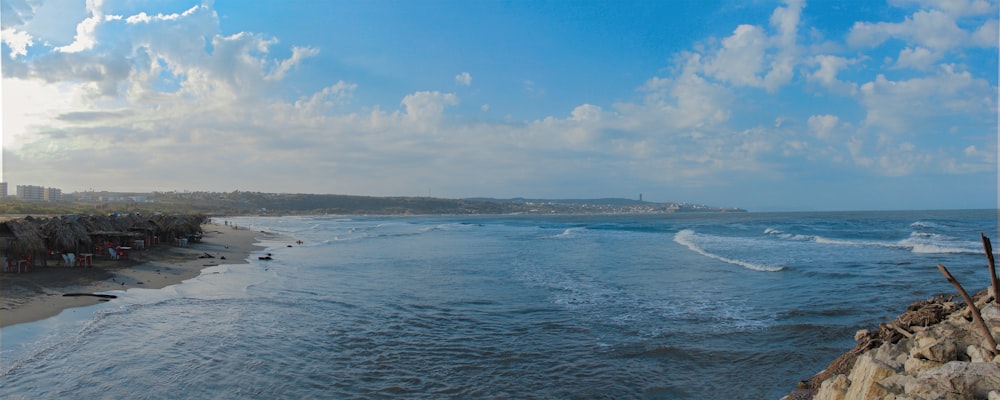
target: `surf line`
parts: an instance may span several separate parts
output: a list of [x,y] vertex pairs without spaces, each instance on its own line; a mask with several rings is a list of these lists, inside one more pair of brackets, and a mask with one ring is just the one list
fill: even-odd
[[727,263],[732,264],[753,270],[765,272],[777,272],[783,270],[784,266],[775,267],[760,265],[752,263],[728,258],[711,253],[706,251],[692,242],[691,239],[698,234],[693,231],[688,229],[684,229],[675,234],[674,241],[701,255]]

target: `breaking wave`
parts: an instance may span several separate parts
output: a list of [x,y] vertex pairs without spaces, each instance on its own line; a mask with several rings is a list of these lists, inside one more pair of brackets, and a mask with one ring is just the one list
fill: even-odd
[[783,270],[784,266],[774,266],[761,264],[727,257],[717,254],[708,251],[698,244],[712,239],[710,236],[700,234],[688,229],[684,229],[675,234],[674,241],[701,255],[727,263],[728,263],[752,270],[766,272],[775,272]]
[[[766,228],[763,234],[781,239],[805,242],[813,242],[830,245],[853,246],[865,246],[894,248],[906,250],[919,254],[956,254],[967,253],[972,254],[981,253],[982,249],[978,242],[960,240],[943,234],[913,231],[908,238],[896,241],[861,240],[837,239],[814,235],[791,234],[772,228]],[[933,224],[924,224],[916,222],[921,227],[938,226]]]

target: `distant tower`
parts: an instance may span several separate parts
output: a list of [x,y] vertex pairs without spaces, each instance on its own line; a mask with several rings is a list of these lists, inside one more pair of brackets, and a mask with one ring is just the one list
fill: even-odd
[[639,202],[642,202],[643,200],[643,195],[641,192],[639,195]]

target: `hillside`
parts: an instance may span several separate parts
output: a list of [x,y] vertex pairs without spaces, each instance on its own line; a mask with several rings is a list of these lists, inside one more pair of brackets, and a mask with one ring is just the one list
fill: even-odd
[[297,214],[380,215],[505,214],[657,214],[679,212],[741,212],[746,210],[682,203],[657,203],[615,198],[562,200],[536,199],[498,199],[484,198],[452,199],[425,197],[384,197],[316,194],[286,194],[236,191],[232,192],[178,192],[122,193],[96,192],[74,193],[64,196],[70,200],[55,202],[31,202],[8,198],[0,202],[0,214],[21,214],[50,215],[79,213],[134,212],[201,213],[212,215],[226,215],[269,214],[278,215]]

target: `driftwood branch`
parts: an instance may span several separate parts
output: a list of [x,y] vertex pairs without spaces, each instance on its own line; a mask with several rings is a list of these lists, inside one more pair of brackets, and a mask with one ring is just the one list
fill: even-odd
[[891,326],[894,330],[907,338],[911,338],[915,335],[914,334],[890,322],[889,326]]
[[982,233],[981,234],[982,241],[988,262],[990,275],[992,292],[991,293],[995,302],[1000,305],[1000,281],[997,276],[994,257],[990,239]]
[[982,318],[980,311],[973,300],[960,284],[950,273],[944,265],[938,263],[937,267],[944,275],[949,283],[951,283],[958,291],[965,301],[970,310],[973,318],[984,334],[988,342],[990,354],[995,357],[997,354],[997,344],[990,329]]

